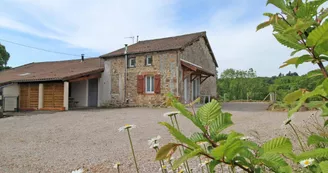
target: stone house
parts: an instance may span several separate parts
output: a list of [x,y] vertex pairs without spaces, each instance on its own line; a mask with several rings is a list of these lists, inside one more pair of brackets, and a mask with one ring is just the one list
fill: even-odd
[[190,34],[158,39],[141,41],[101,56],[104,61],[104,71],[102,75],[102,82],[103,92],[100,99],[104,104],[120,105],[125,104],[142,106],[143,105],[160,105],[165,102],[167,94],[171,93],[178,97],[183,102],[187,104],[198,97],[208,101],[212,97],[217,97],[217,91],[216,82],[217,76],[216,69],[218,65],[206,35],[206,32],[199,32]]
[[186,103],[190,102],[198,97],[209,100],[210,97],[216,97],[216,69],[218,66],[210,46],[205,32],[158,39],[141,41],[137,43],[96,58],[92,58],[84,59],[83,55],[81,59],[60,61],[31,63],[0,72],[0,110],[5,111],[28,110],[65,110],[84,107],[94,107],[114,105],[114,106],[123,105],[139,106],[150,105],[160,105],[165,102],[167,94],[171,93],[178,97],[181,101]]

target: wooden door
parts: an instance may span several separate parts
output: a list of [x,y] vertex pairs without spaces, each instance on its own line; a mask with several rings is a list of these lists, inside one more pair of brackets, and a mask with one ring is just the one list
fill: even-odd
[[45,83],[44,86],[44,95],[43,99],[44,101],[44,105],[43,103],[44,108],[61,108],[63,107],[64,93],[64,87],[63,83]]
[[28,83],[24,84],[20,84],[20,103],[19,107],[24,110],[25,109],[30,109],[34,110],[38,109],[39,88],[39,84],[31,83]]

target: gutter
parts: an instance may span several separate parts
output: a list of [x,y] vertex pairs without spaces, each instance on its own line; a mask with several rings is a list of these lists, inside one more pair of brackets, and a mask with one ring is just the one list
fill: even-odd
[[125,79],[124,86],[124,100],[123,98],[124,103],[127,103],[128,102],[127,95],[127,90],[126,92],[127,88],[127,76],[128,60],[128,52],[127,54],[128,48],[128,44],[125,44],[125,49],[124,53],[125,57],[125,72],[124,81]]

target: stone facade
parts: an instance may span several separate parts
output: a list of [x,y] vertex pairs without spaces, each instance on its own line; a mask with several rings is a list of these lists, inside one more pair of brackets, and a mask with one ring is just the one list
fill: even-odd
[[[205,80],[200,86],[200,95],[209,95],[212,97],[217,97],[217,87],[216,83],[217,77],[216,67],[209,50],[203,37],[202,37],[197,41],[195,42],[191,45],[187,46],[184,50],[180,52],[179,57],[179,58],[190,62],[200,66],[207,71],[212,73],[215,74],[215,77],[210,77]],[[178,77],[180,78],[179,83],[179,93],[182,98],[181,101],[185,100],[184,95],[184,80],[182,74],[182,69],[180,65],[179,70],[181,75]],[[189,95],[189,102],[192,95],[192,84],[189,76],[188,82],[189,90],[188,89]]]
[[[129,55],[129,57],[136,57],[136,66],[127,69],[127,81],[125,85],[125,57],[123,56],[105,59],[105,70],[103,76],[103,85],[103,89],[108,88],[109,92],[107,91],[102,97],[100,105],[108,104],[113,105],[119,105],[127,103],[134,106],[157,105],[161,105],[165,102],[167,93],[171,93],[180,97],[182,102],[184,99],[184,85],[183,72],[180,63],[180,59],[183,59],[198,65],[210,72],[216,74],[216,68],[215,64],[203,38],[200,38],[199,40],[179,51],[170,51],[150,53],[145,54]],[[160,94],[154,94],[138,93],[137,88],[138,75],[150,76],[159,75],[161,76]],[[211,77],[201,84],[200,89],[200,95],[209,95],[216,98],[216,75],[215,77]],[[151,55],[153,61],[151,66],[145,66],[145,59],[147,55]],[[191,99],[191,83],[189,79],[188,85],[189,87],[189,94]]]
[[[127,82],[124,86],[125,78],[125,60],[124,56],[109,59],[105,61],[105,67],[110,67],[110,71],[105,70],[106,74],[104,76],[109,79],[107,84],[110,84],[110,96],[107,100],[103,99],[104,104],[108,103],[112,105],[119,105],[124,103],[124,100],[127,100],[129,105],[143,106],[146,105],[160,105],[164,103],[166,99],[166,95],[169,93],[177,94],[177,75],[178,71],[177,60],[177,53],[176,51],[160,53],[141,54],[134,56],[128,56],[136,58],[136,67],[129,67],[127,73]],[[137,91],[137,75],[152,76],[157,75],[157,74],[161,75],[161,79],[160,94],[145,94],[147,93],[139,94]],[[151,66],[145,66],[145,59],[147,55],[151,55],[153,61]],[[124,99],[124,92],[126,86],[126,99]]]

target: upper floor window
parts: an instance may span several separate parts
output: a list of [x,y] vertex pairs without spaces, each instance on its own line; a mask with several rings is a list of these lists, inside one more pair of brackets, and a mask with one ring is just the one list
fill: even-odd
[[136,58],[134,57],[130,58],[128,60],[128,67],[136,67]]
[[148,93],[154,93],[154,76],[145,76],[145,92]]
[[152,65],[152,56],[151,55],[147,55],[145,61],[145,65],[148,66]]

